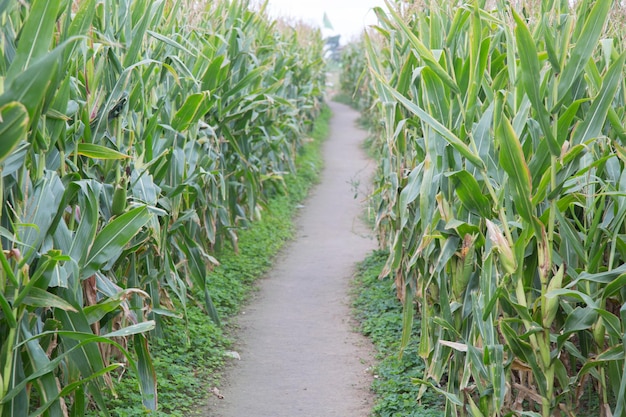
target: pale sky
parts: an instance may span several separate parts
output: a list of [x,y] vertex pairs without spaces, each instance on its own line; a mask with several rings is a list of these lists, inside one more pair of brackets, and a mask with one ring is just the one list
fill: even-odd
[[371,9],[377,6],[384,7],[384,0],[269,0],[269,11],[274,15],[281,15],[287,17],[299,18],[306,22],[318,27],[323,28],[323,16],[325,12],[334,28],[334,33],[325,30],[322,32],[325,36],[337,34],[341,34],[341,40],[344,44],[361,33],[365,25],[371,25],[377,22],[375,15]]

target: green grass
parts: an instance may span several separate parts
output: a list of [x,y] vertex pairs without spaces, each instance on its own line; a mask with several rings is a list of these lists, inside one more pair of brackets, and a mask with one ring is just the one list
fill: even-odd
[[[210,389],[217,385],[224,362],[225,354],[232,346],[229,322],[238,312],[254,287],[253,283],[271,267],[273,259],[285,242],[293,236],[294,228],[293,219],[298,204],[306,197],[311,186],[317,182],[322,165],[321,144],[328,134],[331,112],[326,107],[315,123],[311,135],[313,140],[303,147],[297,158],[297,175],[288,175],[285,180],[285,187],[270,198],[262,213],[261,218],[239,232],[238,253],[231,247],[225,247],[219,255],[220,265],[211,273],[209,278],[212,298],[224,324],[222,328],[216,326],[202,309],[199,295],[187,303],[188,325],[181,319],[167,318],[163,327],[163,337],[151,339],[150,346],[158,381],[159,410],[151,415],[156,416],[187,416],[199,413],[197,405],[208,397]],[[147,414],[138,391],[138,383],[134,375],[127,373],[115,381],[116,393],[107,393],[110,413],[114,416],[139,416]]]
[[444,402],[439,396],[427,392],[422,398],[421,403],[417,402],[419,387],[411,382],[412,378],[422,377],[423,369],[423,361],[417,354],[419,339],[419,319],[415,320],[411,340],[401,359],[398,354],[402,330],[402,305],[397,301],[392,281],[388,278],[382,279],[378,278],[388,256],[386,251],[375,251],[359,265],[357,276],[354,282],[355,297],[354,302],[356,317],[361,324],[360,331],[371,339],[377,350],[377,364],[374,370],[375,379],[372,387],[377,397],[372,416],[377,417],[438,417],[443,415],[442,409]]

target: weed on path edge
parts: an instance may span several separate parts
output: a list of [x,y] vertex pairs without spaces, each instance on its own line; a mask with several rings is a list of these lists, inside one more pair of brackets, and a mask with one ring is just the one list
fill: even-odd
[[353,305],[356,318],[360,324],[360,331],[372,341],[376,348],[376,357],[377,363],[373,370],[375,378],[372,387],[377,399],[371,417],[439,417],[443,415],[444,400],[435,394],[426,391],[419,404],[417,400],[420,387],[412,382],[413,378],[423,377],[424,361],[418,356],[419,336],[419,319],[415,319],[411,340],[399,360],[400,343],[402,331],[402,305],[396,299],[392,279],[378,279],[388,256],[387,251],[375,251],[359,264],[353,286]]

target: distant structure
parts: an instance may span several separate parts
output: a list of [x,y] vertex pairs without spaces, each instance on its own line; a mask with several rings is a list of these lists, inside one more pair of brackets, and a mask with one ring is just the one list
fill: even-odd
[[[326,36],[325,39],[325,54],[328,59],[338,62],[340,59],[340,55],[341,51],[340,42],[341,35],[339,33],[338,35]],[[328,17],[325,11],[323,18],[323,23],[324,29],[334,32],[334,28]]]
[[331,60],[336,61],[340,60],[341,49],[340,44],[340,39],[341,35],[334,35],[336,36],[325,37],[325,48],[327,57]]

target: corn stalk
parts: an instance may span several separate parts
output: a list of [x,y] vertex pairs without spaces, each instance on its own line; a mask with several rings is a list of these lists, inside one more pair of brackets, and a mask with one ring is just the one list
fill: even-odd
[[[323,42],[318,31],[302,27],[299,31],[268,17],[262,9],[254,11],[246,0],[207,2],[176,0],[97,1],[41,0],[24,1],[0,0],[0,193],[5,201],[0,216],[0,416],[79,416],[96,407],[108,416],[102,391],[115,389],[111,375],[121,376],[125,367],[137,374],[145,410],[157,410],[157,383],[150,357],[148,338],[159,335],[164,317],[185,317],[186,302],[199,299],[212,320],[219,322],[219,309],[211,295],[211,268],[218,262],[220,246],[236,243],[237,230],[261,214],[264,198],[281,188],[282,178],[295,168],[293,162],[303,136],[320,110],[324,81]],[[186,18],[191,9],[195,18]]]
[[383,125],[378,186],[380,232],[389,243],[390,255],[384,274],[394,276],[399,298],[405,303],[406,345],[416,303],[422,316],[419,351],[428,366],[424,377],[416,382],[445,394],[447,416],[553,415],[574,416],[579,408],[588,409],[583,392],[595,393],[599,416],[626,415],[624,391],[624,263],[626,259],[624,191],[624,60],[622,37],[607,37],[607,21],[614,2],[544,0],[531,4],[474,0],[391,4],[376,10],[380,25],[363,40]]

